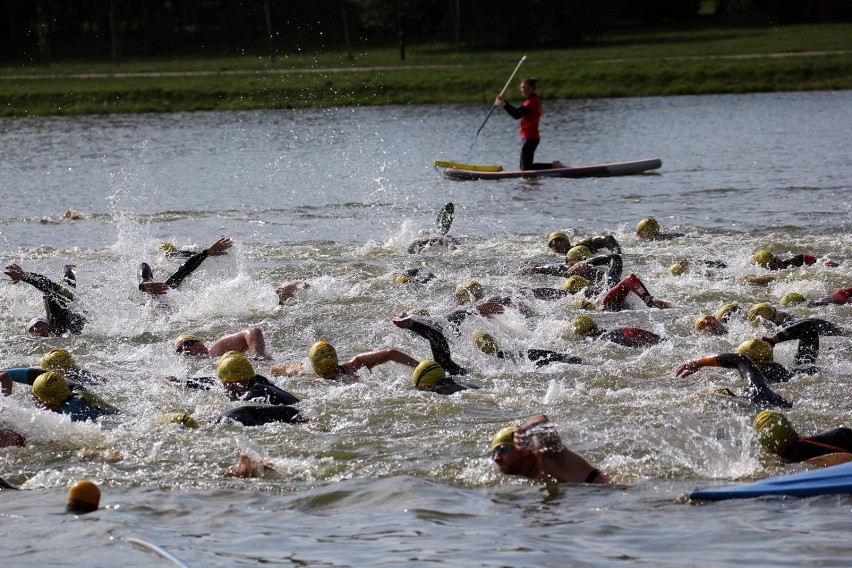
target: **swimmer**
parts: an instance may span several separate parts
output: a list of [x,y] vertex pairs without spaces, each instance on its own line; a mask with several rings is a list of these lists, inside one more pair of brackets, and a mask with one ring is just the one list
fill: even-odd
[[[790,325],[796,321],[796,317],[789,313],[773,308],[769,303],[763,302],[751,306],[747,313],[747,318],[752,324],[757,325],[762,321],[777,325]],[[840,327],[826,320],[818,318],[809,318],[814,322],[820,334],[830,336],[839,336],[850,335],[847,331]]]
[[[355,375],[362,369],[372,370],[376,366],[391,362],[395,362],[412,368],[417,366],[418,361],[406,354],[394,348],[388,348],[359,354],[340,364],[335,348],[329,343],[325,341],[318,341],[310,348],[308,356],[312,369],[317,376],[326,379],[338,379],[342,377]],[[272,376],[293,376],[301,372],[303,368],[303,362],[293,364],[281,364],[272,366],[271,371]]]
[[[759,250],[753,255],[752,260],[756,264],[773,271],[780,270],[792,267],[810,266],[815,264],[819,260],[816,256],[808,254],[798,254],[786,259],[782,259],[766,250]],[[840,266],[835,261],[827,260],[823,264],[829,267],[835,267]]]
[[696,319],[693,326],[694,329],[708,334],[717,336],[726,335],[728,331],[727,327],[714,315],[703,314]]
[[533,362],[538,368],[554,363],[579,364],[583,363],[582,359],[578,357],[545,349],[527,349],[517,353],[506,352],[502,350],[492,335],[486,332],[480,330],[473,333],[471,337],[479,350],[486,354],[493,355],[500,359],[516,361],[516,358],[526,358]]
[[271,383],[266,377],[256,374],[250,361],[241,353],[234,351],[229,351],[221,356],[217,365],[217,376],[231,400],[253,401],[267,404],[288,406],[299,402],[298,398]]
[[168,290],[178,288],[189,275],[200,266],[203,261],[209,256],[218,256],[227,254],[227,250],[234,245],[229,237],[223,237],[202,251],[189,257],[179,269],[164,282],[155,281],[151,267],[146,263],[140,263],[138,271],[138,289],[153,295],[161,295],[166,294]]
[[55,371],[48,371],[37,377],[32,386],[32,394],[41,407],[54,412],[68,415],[72,421],[78,421],[95,420],[103,416],[116,414],[120,411],[91,392],[78,387],[71,388],[62,373]]
[[563,333],[563,338],[567,339],[576,337],[606,340],[627,347],[646,347],[656,345],[665,341],[666,339],[648,330],[632,327],[627,327],[611,330],[601,329],[591,317],[583,315],[575,318],[570,328]]
[[507,306],[516,309],[525,317],[531,317],[534,313],[531,307],[508,296],[495,296],[485,299],[485,289],[478,281],[470,279],[455,287],[453,304],[460,307],[447,315],[446,319],[454,326],[459,326],[470,315],[479,315],[490,318],[505,313]]
[[609,476],[591,465],[586,459],[565,447],[561,439],[546,415],[538,413],[520,426],[511,426],[501,429],[491,440],[491,458],[501,473],[508,475],[516,475],[543,482],[576,483],[607,484],[611,482]]
[[53,349],[41,358],[39,367],[21,368],[12,368],[0,371],[0,386],[5,397],[12,394],[12,386],[14,382],[27,385],[31,387],[36,379],[45,372],[53,370],[61,372],[72,389],[81,385],[106,383],[105,379],[78,367],[70,353],[63,349]]
[[86,480],[81,480],[76,482],[69,488],[66,505],[66,511],[70,513],[80,514],[84,514],[96,511],[99,507],[101,493],[97,485],[90,481]]
[[759,441],[765,450],[780,457],[788,462],[797,463],[807,461],[817,457],[835,453],[852,454],[852,429],[845,427],[840,427],[808,436],[800,436],[796,431],[787,417],[778,410],[764,410],[755,417],[753,424]]
[[807,307],[816,307],[835,304],[838,305],[852,302],[852,287],[847,288],[841,288],[832,294],[813,301],[807,302]]
[[402,273],[395,276],[394,283],[399,284],[406,284],[410,283],[419,284],[425,284],[435,279],[436,277],[432,272],[432,271],[425,267],[418,267],[409,269]]
[[276,471],[275,465],[270,459],[252,455],[242,452],[239,457],[239,462],[235,465],[229,466],[223,475],[226,477],[232,477],[251,478],[262,477],[267,473]]
[[408,254],[414,254],[433,247],[441,247],[451,251],[461,244],[458,240],[448,234],[454,218],[454,203],[447,203],[440,209],[436,223],[441,236],[430,237],[416,240],[410,244],[407,250]]
[[80,334],[86,322],[85,318],[75,306],[75,293],[71,290],[76,284],[76,278],[71,278],[73,274],[73,265],[66,265],[64,273],[65,286],[56,283],[44,276],[30,272],[25,272],[17,263],[6,266],[5,272],[12,280],[13,284],[24,282],[31,285],[42,292],[46,318],[36,318],[30,321],[27,327],[29,333],[40,336],[62,336],[66,334]]
[[602,255],[590,258],[588,249],[579,246],[571,249],[566,256],[566,262],[555,270],[547,267],[533,267],[521,273],[535,273],[562,276],[566,278],[561,290],[552,288],[520,288],[521,292],[531,293],[536,299],[549,300],[560,299],[570,294],[574,294],[582,290],[587,297],[597,294],[603,290],[613,288],[622,278],[623,261],[620,254]]
[[673,304],[667,301],[654,298],[635,274],[631,274],[621,280],[606,293],[601,301],[601,308],[605,311],[620,311],[626,308],[626,299],[629,293],[632,292],[639,296],[647,306],[662,309],[672,308]]
[[261,329],[256,327],[253,327],[219,338],[208,349],[203,342],[195,336],[186,334],[178,336],[173,343],[177,353],[195,357],[218,357],[229,351],[236,351],[242,353],[247,353],[251,359],[262,359],[267,357],[265,345],[265,339]]
[[436,394],[447,395],[470,389],[479,389],[479,386],[469,383],[460,382],[446,376],[444,369],[435,360],[424,360],[419,362],[412,374],[411,380],[413,385],[417,390],[431,392]]
[[[738,353],[723,353],[716,355],[688,361],[680,365],[675,372],[676,376],[682,378],[688,377],[704,367],[717,367],[732,368],[737,370],[746,383],[743,393],[743,397],[756,404],[763,406],[771,406],[789,408],[793,405],[776,393],[769,387],[766,377],[760,369],[748,356]],[[729,389],[723,389],[729,393]]]
[[656,241],[663,240],[669,240],[685,236],[685,233],[661,233],[659,223],[654,217],[646,217],[637,224],[636,235],[639,239]]
[[3,423],[0,423],[0,448],[11,447],[25,447],[28,442],[26,436],[20,433]]
[[278,287],[275,291],[279,301],[278,304],[283,305],[290,299],[294,297],[299,289],[305,289],[310,287],[307,281],[303,280],[294,280]]
[[310,420],[302,416],[298,410],[291,406],[287,405],[278,405],[274,406],[242,406],[230,409],[222,413],[214,420],[214,424],[236,422],[246,426],[257,426],[272,423],[285,423],[300,424],[309,422]]

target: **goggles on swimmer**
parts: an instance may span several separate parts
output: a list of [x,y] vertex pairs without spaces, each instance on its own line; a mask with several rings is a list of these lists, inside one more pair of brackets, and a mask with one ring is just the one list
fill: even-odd
[[503,444],[495,448],[492,452],[492,460],[496,460],[496,456],[504,456],[515,447],[507,444]]
[[180,345],[176,348],[176,353],[182,353],[188,348],[201,342],[196,339],[187,339],[182,341]]

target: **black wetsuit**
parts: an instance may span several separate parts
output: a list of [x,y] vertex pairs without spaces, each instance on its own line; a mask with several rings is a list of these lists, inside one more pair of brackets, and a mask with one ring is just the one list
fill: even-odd
[[715,357],[718,366],[726,368],[732,368],[737,370],[746,383],[743,396],[752,402],[764,406],[773,406],[789,408],[793,405],[771,389],[764,374],[749,357],[736,353],[721,353]]
[[592,335],[593,338],[606,340],[622,346],[631,347],[643,347],[655,345],[665,341],[666,339],[652,332],[640,328],[630,327],[626,327],[612,330],[600,330],[596,333]]
[[801,462],[816,457],[833,453],[852,453],[852,429],[845,427],[840,427],[810,436],[802,437],[787,447],[781,455],[782,458],[791,462]]
[[[70,290],[41,275],[25,271],[23,281],[31,285],[43,293],[43,301],[49,328],[50,334],[56,336],[61,336],[67,333],[80,334],[86,322],[85,317],[74,309],[75,294]],[[66,274],[66,283],[68,279]]]
[[814,365],[819,353],[819,335],[845,335],[845,331],[828,321],[815,318],[807,318],[781,329],[773,337],[764,337],[763,340],[773,345],[786,341],[799,340],[795,357],[796,365],[792,370],[785,369],[780,363],[772,362],[760,368],[770,383],[789,381],[794,374],[814,374],[820,371]]
[[[92,384],[103,384],[107,381],[102,377],[93,374],[85,370],[79,369],[61,370],[61,372],[71,389]],[[30,368],[12,368],[1,371],[3,373],[7,373],[13,382],[24,384],[31,386],[38,377],[48,371],[39,367],[32,367]]]
[[[620,254],[598,256],[585,260],[585,269],[568,272],[573,267],[567,264],[557,265],[547,265],[528,269],[532,272],[523,271],[527,273],[534,273],[554,275],[568,277],[574,274],[582,277],[589,281],[589,285],[586,289],[586,297],[590,296],[601,291],[605,284],[607,290],[622,280],[623,260]],[[543,300],[551,300],[560,299],[568,295],[572,295],[575,293],[562,289],[546,288],[520,289],[529,290],[535,298]],[[595,267],[606,266],[606,272]]]
[[243,406],[234,408],[224,412],[215,419],[214,423],[231,422],[238,422],[246,426],[256,426],[275,422],[296,423],[300,423],[305,421],[297,409],[287,405],[279,405],[275,406]]
[[[168,278],[164,283],[168,287],[174,289],[178,288],[187,277],[200,266],[205,259],[209,256],[205,249],[200,252],[196,253],[191,256],[179,267],[177,271]],[[153,277],[150,267],[146,262],[139,265],[139,289],[144,291],[144,283],[152,281]]]
[[831,295],[824,297],[820,299],[808,302],[806,306],[815,307],[836,304],[845,304],[852,301],[852,287],[839,289]]
[[415,254],[436,245],[448,246],[448,244],[459,245],[460,241],[449,235],[446,235],[441,237],[432,237],[419,239],[411,243],[407,251],[410,254]]
[[[247,391],[242,395],[232,399],[247,401],[260,402],[271,405],[291,405],[299,402],[298,398],[271,383],[267,378],[260,375],[255,375],[250,381]],[[220,382],[212,377],[193,377],[184,380],[183,385],[188,389],[209,390],[216,384]]]
[[470,383],[459,383],[452,379],[446,378],[437,385],[420,389],[419,390],[430,392],[443,395],[450,395],[464,390],[473,389],[478,389],[481,387]]

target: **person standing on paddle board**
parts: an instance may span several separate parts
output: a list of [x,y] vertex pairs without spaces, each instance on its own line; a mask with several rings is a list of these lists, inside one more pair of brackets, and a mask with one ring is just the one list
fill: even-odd
[[505,109],[507,113],[515,119],[520,119],[521,138],[523,142],[520,157],[520,170],[525,171],[566,167],[558,160],[551,163],[534,163],[534,156],[536,149],[540,142],[539,125],[542,112],[542,104],[536,92],[537,79],[527,78],[521,81],[520,89],[525,99],[521,107],[516,107],[508,103],[503,96],[498,96],[494,104]]
[[782,412],[772,409],[763,411],[755,417],[753,425],[762,446],[769,452],[777,455],[787,461],[797,463],[812,459],[817,457],[835,453],[852,454],[852,429],[845,427],[840,427],[808,436],[801,436],[797,433],[789,420]]

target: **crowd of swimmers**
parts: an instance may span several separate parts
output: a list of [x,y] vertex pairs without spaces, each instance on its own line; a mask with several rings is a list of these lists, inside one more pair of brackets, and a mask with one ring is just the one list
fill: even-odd
[[[586,341],[607,341],[630,348],[644,348],[670,340],[638,326],[602,329],[591,314],[596,310],[614,312],[630,309],[631,296],[653,309],[672,309],[673,303],[654,296],[636,273],[625,274],[621,246],[611,234],[592,237],[573,243],[564,230],[549,234],[546,247],[563,258],[555,263],[523,265],[517,275],[563,278],[561,287],[512,288],[490,297],[474,278],[456,286],[453,310],[439,319],[418,308],[394,316],[392,324],[427,341],[432,358],[419,359],[392,347],[360,353],[342,360],[329,340],[316,341],[307,352],[307,367],[301,360],[270,365],[271,377],[288,377],[309,372],[332,381],[389,363],[409,367],[414,389],[444,395],[480,388],[466,379],[470,372],[452,357],[450,343],[461,339],[460,324],[471,318],[492,318],[513,309],[523,316],[532,316],[531,299],[547,301],[568,298],[577,309],[589,312],[574,318],[563,336]],[[696,314],[694,332],[725,336],[733,317],[771,326],[771,332],[742,340],[735,349],[684,362],[673,373],[684,378],[707,366],[736,369],[745,384],[740,395],[727,388],[714,390],[715,394],[744,398],[759,412],[753,421],[758,440],[769,452],[791,462],[803,461],[834,453],[852,455],[852,430],[841,428],[801,437],[781,410],[794,405],[771,389],[774,383],[789,381],[794,374],[816,374],[821,337],[851,334],[828,320],[813,317],[798,319],[764,301],[747,307],[727,303],[712,314]],[[172,342],[175,353],[184,357],[215,358],[215,376],[164,378],[190,389],[219,390],[236,405],[223,410],[213,421],[255,426],[275,422],[303,424],[311,421],[296,408],[301,400],[255,370],[252,361],[268,357],[265,338],[259,327],[251,327],[207,342],[195,335],[181,334]],[[491,456],[499,472],[540,480],[579,483],[609,483],[612,478],[566,447],[546,415],[537,413],[524,422],[500,429],[491,440]],[[0,372],[2,395],[12,396],[15,382],[26,386],[37,404],[45,410],[65,414],[73,421],[96,420],[122,411],[96,394],[97,387],[107,380],[78,367],[71,353],[58,347],[43,356],[37,367],[16,367]],[[88,315],[76,303],[76,265],[66,265],[59,283],[10,263],[4,273],[15,283],[28,283],[42,294],[45,315],[31,319],[26,330],[33,335],[63,337],[84,333]],[[137,276],[139,292],[159,298],[184,282],[207,258],[227,254],[233,243],[225,236],[200,251],[181,251],[170,245],[162,247],[166,254],[184,261],[166,280],[157,281],[149,264],[140,263]],[[555,364],[583,364],[583,359],[573,354],[532,347],[520,350],[503,349],[493,335],[478,329],[469,339],[483,353],[507,361],[530,361],[537,367]],[[755,265],[772,273],[793,267],[838,266],[838,262],[804,253],[785,258],[761,249],[750,258]],[[842,288],[827,296],[809,300],[799,293],[791,293],[780,300],[781,307],[796,304],[813,307],[852,302],[852,288]],[[684,238],[684,233],[664,233],[656,219],[647,217],[637,224],[636,237],[648,241]],[[430,270],[420,266],[395,275],[396,285],[425,285],[436,277]],[[788,368],[774,361],[774,346],[787,341],[798,341],[794,367]],[[420,240],[408,249],[413,253],[432,247],[454,248],[462,244],[445,232],[438,238]],[[26,446],[26,437],[0,422],[0,446]],[[166,412],[158,421],[196,429],[199,422],[184,412]],[[275,289],[280,303],[288,302],[309,283],[295,280]],[[241,461],[234,475],[254,475],[264,465]],[[693,263],[682,258],[668,270],[675,277],[689,270]],[[764,283],[775,277],[765,273],[750,281]],[[711,260],[703,264],[717,269],[726,265]]]

